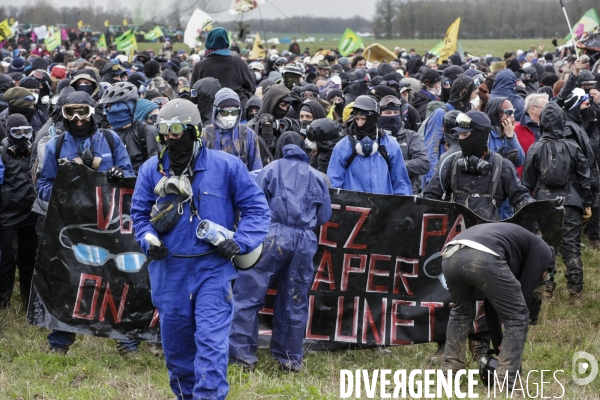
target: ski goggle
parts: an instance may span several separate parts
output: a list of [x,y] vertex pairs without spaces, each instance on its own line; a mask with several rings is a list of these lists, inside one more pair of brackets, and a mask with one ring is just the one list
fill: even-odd
[[390,103],[400,106],[401,102],[397,97],[390,95],[386,95],[388,96],[384,96],[380,101],[380,105],[382,108],[388,106]]
[[236,108],[234,109],[217,109],[219,115],[225,117],[229,115],[234,116],[238,116],[240,112],[240,108]]
[[96,246],[79,243],[71,247],[78,262],[92,266],[102,266],[112,258],[115,262],[118,269],[124,272],[139,272],[146,261],[146,257],[141,253],[131,252],[123,253],[116,255],[110,254],[106,249]]
[[10,128],[10,135],[17,139],[23,137],[31,137],[32,131],[32,127],[30,126],[19,126],[21,127],[16,127]]
[[38,70],[34,70],[29,76],[33,77],[38,80],[44,80],[45,78],[45,77],[44,73]]
[[504,114],[510,117],[514,116],[515,110],[514,108],[508,108],[510,109],[500,110],[503,114]]
[[329,101],[333,104],[340,104],[344,103],[344,98],[337,96],[333,98]]
[[380,85],[382,85],[390,87],[395,89],[399,89],[399,82],[398,82],[394,80],[390,80],[388,81],[384,81],[380,82]]
[[156,123],[158,118],[158,114],[153,114],[155,115],[150,115],[146,117],[147,120],[151,120],[154,125]]
[[155,97],[157,98],[153,98],[151,101],[159,106],[159,108],[162,108],[169,100],[169,98],[165,97]]
[[89,105],[85,104],[69,104],[62,107],[62,114],[65,119],[72,121],[76,118],[80,120],[87,119],[91,117],[95,112],[94,108]]
[[157,132],[162,135],[166,135],[170,132],[175,135],[181,135],[185,131],[186,125],[177,120],[173,120],[171,121],[162,121],[157,123],[156,126]]

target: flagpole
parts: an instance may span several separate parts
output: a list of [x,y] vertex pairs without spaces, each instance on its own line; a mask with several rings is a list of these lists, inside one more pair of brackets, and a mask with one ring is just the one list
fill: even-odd
[[[264,27],[263,19],[262,16],[261,9],[260,5],[258,6],[257,6],[259,13],[260,18],[263,32],[264,42],[265,40],[265,46],[267,43],[267,38],[266,33]],[[241,20],[243,21],[243,19]],[[242,23],[243,26],[243,22]]]
[[578,52],[576,44],[576,38],[573,32],[567,13],[562,0],[559,0],[566,19],[571,34],[571,38],[573,42],[573,46],[575,50],[577,58],[579,58]]

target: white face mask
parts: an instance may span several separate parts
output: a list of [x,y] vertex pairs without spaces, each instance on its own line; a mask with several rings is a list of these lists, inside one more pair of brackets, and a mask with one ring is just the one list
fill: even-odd
[[35,93],[32,93],[32,94],[35,99],[35,104],[37,104],[39,98],[39,94]]
[[218,115],[218,120],[220,124],[224,129],[228,130],[233,128],[234,127],[237,120],[237,116],[233,116],[229,115],[225,117]]
[[262,74],[259,72],[255,71],[255,77],[257,81],[261,79],[262,78]]
[[305,138],[305,144],[306,148],[310,149],[312,150],[317,148],[316,142],[311,141],[307,138]]
[[479,106],[480,102],[480,98],[478,95],[476,98],[470,101],[472,109],[473,110],[477,110]]

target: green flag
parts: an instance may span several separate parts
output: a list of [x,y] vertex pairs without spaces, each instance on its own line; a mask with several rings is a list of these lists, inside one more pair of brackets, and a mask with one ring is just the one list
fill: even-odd
[[49,28],[48,33],[44,41],[47,50],[51,52],[52,51],[56,48],[60,46],[62,42],[61,39],[61,33],[59,29],[56,33],[55,29]]
[[[595,27],[600,24],[600,20],[597,13],[595,9],[591,8],[593,9],[588,10],[574,26],[573,24],[573,31],[574,35],[578,38],[582,36],[584,32],[590,31]],[[565,37],[566,41],[571,39],[571,35],[570,33]]]
[[160,37],[164,36],[162,30],[159,25],[156,26],[150,31],[144,35],[144,39],[148,41],[152,41],[157,39]]
[[341,55],[345,57],[355,52],[359,48],[365,47],[363,46],[362,38],[357,35],[354,31],[347,27],[339,42],[338,48]]
[[445,42],[441,41],[439,43],[430,50],[429,49],[429,53],[434,55],[438,58],[440,54],[444,43]]
[[137,42],[133,30],[129,30],[120,36],[115,39],[114,44],[116,45],[117,51],[123,51],[128,54],[132,49],[137,49]]
[[97,48],[101,50],[105,50],[107,49],[107,45],[105,37],[105,34],[102,34],[99,39],[97,44]]

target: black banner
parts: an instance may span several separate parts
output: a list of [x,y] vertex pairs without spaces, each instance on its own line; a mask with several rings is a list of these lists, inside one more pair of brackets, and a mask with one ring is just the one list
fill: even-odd
[[[459,232],[483,221],[462,205],[406,196],[377,195],[340,190],[330,190],[333,212],[331,220],[317,231],[319,246],[314,260],[315,275],[309,296],[309,317],[305,336],[307,345],[314,350],[399,345],[444,340],[451,299],[441,275],[440,249]],[[33,283],[38,295],[30,305],[29,322],[43,327],[116,338],[130,338],[158,341],[158,315],[151,302],[146,260],[133,237],[129,213],[135,179],[129,177],[121,186],[108,183],[105,174],[92,171],[80,165],[70,164],[60,168],[54,186],[39,252]],[[542,201],[527,205],[510,220],[543,237],[545,241],[556,247],[561,241],[564,211],[558,201]],[[275,289],[269,289],[261,323],[261,342],[268,338]],[[473,329],[477,331],[486,329],[482,303],[478,303]]]

